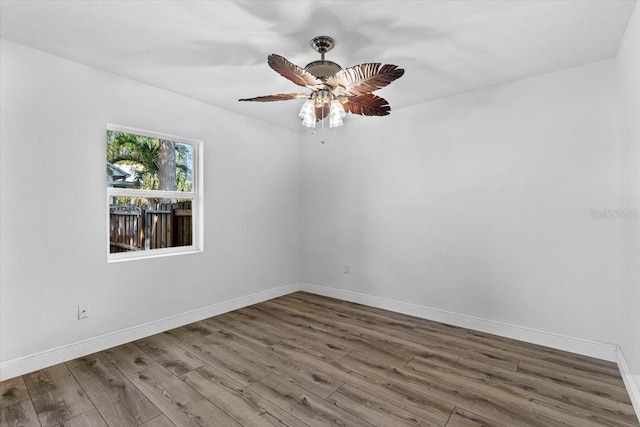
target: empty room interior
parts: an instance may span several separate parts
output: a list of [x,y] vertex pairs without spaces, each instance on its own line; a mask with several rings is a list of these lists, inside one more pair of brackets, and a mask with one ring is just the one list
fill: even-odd
[[640,426],[640,7],[635,0],[325,1],[0,1],[0,427],[185,426]]

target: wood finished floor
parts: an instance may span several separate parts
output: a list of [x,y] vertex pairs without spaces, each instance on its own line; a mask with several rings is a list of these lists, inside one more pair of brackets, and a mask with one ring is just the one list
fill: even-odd
[[438,426],[457,427],[480,426],[639,426],[616,364],[325,297],[298,292],[19,377],[1,383],[0,426],[82,427],[117,426],[328,426]]

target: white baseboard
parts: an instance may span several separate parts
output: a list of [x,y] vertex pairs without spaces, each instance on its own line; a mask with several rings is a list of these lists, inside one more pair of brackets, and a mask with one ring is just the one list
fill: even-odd
[[634,375],[631,370],[624,356],[622,349],[618,347],[617,358],[617,362],[621,375],[639,421],[640,421],[640,375]]
[[617,361],[617,345],[580,339],[563,335],[466,315],[409,303],[309,283],[302,282],[299,290],[379,308],[452,325],[484,332],[557,349],[613,362]]
[[178,327],[204,319],[248,306],[294,292],[300,289],[299,281],[290,284],[221,302],[205,307],[121,330],[94,337],[77,342],[30,355],[6,361],[0,362],[0,381],[12,378],[50,366],[140,339]]

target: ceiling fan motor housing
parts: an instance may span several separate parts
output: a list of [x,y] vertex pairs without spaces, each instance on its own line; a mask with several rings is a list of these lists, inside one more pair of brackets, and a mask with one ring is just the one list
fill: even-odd
[[336,63],[332,61],[326,60],[319,60],[309,63],[304,69],[313,75],[318,78],[323,79],[330,77],[334,75],[339,71],[342,70],[341,66]]

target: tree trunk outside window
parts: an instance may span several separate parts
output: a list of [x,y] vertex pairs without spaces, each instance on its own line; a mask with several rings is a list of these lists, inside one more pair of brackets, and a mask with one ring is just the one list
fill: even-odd
[[158,167],[159,171],[159,190],[175,191],[177,189],[176,168],[176,160],[175,143],[172,141],[160,139],[159,154],[159,163]]

